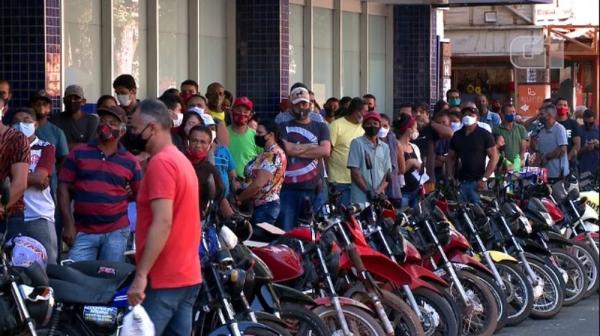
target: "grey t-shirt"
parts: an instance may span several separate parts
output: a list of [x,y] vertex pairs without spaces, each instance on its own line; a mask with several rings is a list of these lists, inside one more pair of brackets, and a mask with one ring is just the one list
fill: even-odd
[[[555,122],[553,126],[549,128],[543,127],[538,134],[538,148],[540,153],[545,156],[553,151],[560,146],[568,146],[567,134],[565,128],[559,122]],[[548,161],[545,166],[548,170],[548,177],[553,178],[558,178],[561,174],[561,167],[565,176],[569,173],[567,153],[565,153],[562,157],[553,159]]]
[[[377,188],[387,173],[390,173],[392,169],[390,157],[390,151],[388,145],[379,138],[376,146],[366,136],[362,136],[352,140],[350,147],[347,168],[358,168],[368,188],[373,189]],[[368,201],[364,192],[354,183],[352,183],[351,190],[351,202],[356,203],[364,203]],[[369,155],[372,166],[372,171],[367,169],[365,159],[366,155]]]
[[83,116],[79,120],[75,120],[65,112],[61,112],[55,119],[54,122],[65,134],[70,149],[75,145],[81,143],[87,143],[91,140],[95,139],[96,135],[96,129],[99,122],[99,118],[97,114],[83,113]]

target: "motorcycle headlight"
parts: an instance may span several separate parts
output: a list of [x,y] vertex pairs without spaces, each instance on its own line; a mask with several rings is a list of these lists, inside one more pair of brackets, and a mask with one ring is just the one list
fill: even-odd
[[232,249],[238,244],[238,239],[236,235],[228,227],[224,226],[220,228],[219,236],[223,244],[226,248],[231,250]]

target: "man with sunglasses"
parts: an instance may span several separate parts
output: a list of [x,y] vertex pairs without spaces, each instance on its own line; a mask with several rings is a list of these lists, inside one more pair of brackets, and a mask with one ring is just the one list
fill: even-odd
[[[74,148],[67,157],[59,173],[58,201],[62,216],[63,224],[62,238],[70,247],[69,258],[76,261],[97,260],[124,261],[124,256],[130,232],[127,212],[129,200],[135,199],[141,178],[141,168],[138,160],[119,143],[126,131],[126,113],[121,107],[115,106],[108,109],[99,109],[100,122],[96,130],[97,138]],[[71,200],[74,205],[74,211],[71,211]]]

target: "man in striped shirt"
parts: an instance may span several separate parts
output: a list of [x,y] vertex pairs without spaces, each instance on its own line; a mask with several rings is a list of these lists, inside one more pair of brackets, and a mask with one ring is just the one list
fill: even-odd
[[[129,235],[129,223],[127,213],[128,201],[136,197],[141,176],[141,169],[138,160],[118,142],[126,131],[126,113],[120,106],[97,110],[100,120],[97,130],[97,140],[77,146],[68,155],[59,173],[59,204],[64,222],[62,238],[71,247],[69,258],[76,261],[89,260],[102,260],[123,261]],[[71,213],[71,200],[75,204]]]

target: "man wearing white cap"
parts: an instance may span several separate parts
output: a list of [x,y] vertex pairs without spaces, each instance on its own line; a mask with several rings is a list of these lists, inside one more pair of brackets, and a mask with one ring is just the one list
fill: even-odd
[[280,227],[285,231],[293,229],[297,222],[305,197],[311,201],[314,210],[318,210],[322,206],[318,196],[322,187],[321,183],[324,170],[323,159],[329,157],[331,149],[329,129],[325,123],[313,121],[309,118],[310,108],[310,96],[308,90],[303,87],[296,87],[290,92],[291,112],[295,119],[281,123],[281,136],[288,158],[288,162],[284,182],[280,196],[281,202],[281,208],[279,220]]

